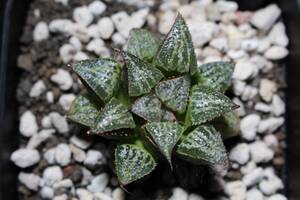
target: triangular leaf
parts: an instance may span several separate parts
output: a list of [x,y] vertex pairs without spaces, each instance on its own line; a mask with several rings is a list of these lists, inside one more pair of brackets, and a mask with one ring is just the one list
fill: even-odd
[[160,70],[156,68],[148,63],[146,63],[142,60],[135,56],[129,53],[123,52],[122,53],[122,54],[125,60],[128,70],[128,90],[129,96],[139,96],[143,94],[149,93],[154,86],[164,77]]
[[[122,104],[118,99],[112,98],[105,106],[101,113],[97,116],[96,120],[96,124],[92,131],[93,132],[101,135],[101,134],[105,133],[110,132],[115,136],[117,130],[124,129],[130,129],[135,128],[135,123],[133,119],[132,115],[128,110],[126,106]],[[105,134],[106,136],[109,134]]]
[[190,86],[191,84],[190,77],[186,75],[187,76],[182,76],[177,78],[171,79],[164,81],[160,82],[155,88],[156,95],[158,96],[160,100],[164,103],[166,107],[172,110],[177,112],[182,113],[186,110],[187,103],[189,95]]
[[142,29],[131,29],[130,34],[127,45],[127,51],[143,60],[147,60],[149,61],[153,59],[153,58],[156,54],[158,50],[160,45],[160,41],[150,32],[148,30]]
[[152,122],[154,123],[149,123],[145,125],[146,130],[149,135],[154,142],[162,153],[167,159],[171,166],[171,157],[173,149],[176,144],[179,140],[184,130],[184,128],[180,125],[176,123],[168,122]]
[[67,115],[68,119],[69,119],[77,123],[90,127],[94,126],[96,117],[97,117],[99,113],[101,108],[93,98],[92,95],[88,94],[82,94],[84,95],[79,95],[72,103],[69,111]]
[[204,123],[222,115],[238,107],[237,105],[233,103],[230,99],[223,94],[219,92],[217,92],[208,87],[199,85],[195,85],[192,89],[191,95],[190,97],[188,109],[186,117],[187,117],[187,122],[192,124],[193,125],[198,125]]
[[239,117],[237,113],[233,111],[226,113],[220,117],[214,120],[212,123],[216,129],[220,132],[223,139],[227,139],[231,137],[233,137],[239,134],[240,130],[239,125]]
[[226,166],[228,162],[227,159],[226,150],[222,141],[221,135],[217,132],[213,126],[209,125],[200,125],[186,136],[181,142],[178,147],[176,152],[181,156],[186,159],[190,161],[198,163],[198,162],[202,162],[213,165],[219,165]]
[[207,86],[213,88],[213,89],[221,92],[225,92],[226,88],[227,90],[230,85],[230,82],[234,68],[234,64],[230,62],[210,62],[212,63],[208,63],[198,66],[195,75],[198,82],[199,84]]
[[146,95],[136,100],[132,106],[131,110],[132,112],[148,121],[152,122],[156,121],[160,121],[162,116],[161,103],[160,101],[155,95],[151,94],[150,95]]
[[100,58],[98,59],[84,60],[76,63],[73,68],[73,69],[84,82],[105,102],[109,101],[118,87],[120,77],[121,69],[121,65],[115,61],[111,59],[106,59]]
[[197,66],[197,62],[194,50],[190,33],[186,24],[184,20],[180,14],[179,14],[169,33],[167,35],[157,55],[156,59],[156,64],[165,71],[170,72],[177,72],[182,73],[189,72],[189,69],[195,68]]
[[152,172],[155,168],[156,167],[156,163],[154,159],[151,154],[144,149],[136,145],[128,144],[121,144],[123,145],[118,145],[115,151],[115,166],[117,175],[119,180],[122,185],[126,185],[143,177],[147,175]]

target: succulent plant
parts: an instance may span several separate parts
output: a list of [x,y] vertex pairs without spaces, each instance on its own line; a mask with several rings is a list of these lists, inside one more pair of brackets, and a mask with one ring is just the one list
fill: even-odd
[[222,140],[236,132],[236,115],[232,112],[238,106],[223,94],[229,86],[235,64],[228,62],[213,62],[197,66],[197,62],[190,33],[184,20],[179,13],[172,27],[162,43],[152,33],[142,29],[132,29],[127,45],[127,51],[118,50],[125,61],[121,63],[112,59],[102,58],[81,61],[74,64],[72,68],[82,81],[87,90],[75,99],[68,114],[68,119],[87,127],[90,134],[94,134],[108,138],[116,139],[117,145],[115,151],[115,170],[121,185],[126,185],[147,175],[154,170],[159,160],[166,159],[172,168],[172,154],[197,164],[205,164],[211,166],[217,165],[226,166],[228,161],[225,148]]

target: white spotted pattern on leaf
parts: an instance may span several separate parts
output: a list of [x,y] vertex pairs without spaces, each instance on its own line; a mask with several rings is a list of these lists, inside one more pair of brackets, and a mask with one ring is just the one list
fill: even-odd
[[166,37],[157,55],[156,60],[156,64],[165,71],[170,72],[177,72],[182,73],[189,72],[190,69],[196,68],[197,64],[196,58],[191,37],[190,33],[186,24],[184,20],[180,14],[179,14],[177,18],[170,31]]
[[195,85],[192,89],[187,113],[186,117],[188,122],[191,122],[192,125],[198,125],[204,123],[222,115],[238,107],[237,105],[233,103],[230,99],[223,94],[219,92],[217,92],[207,86]]
[[126,185],[143,177],[147,175],[155,169],[156,165],[156,163],[154,159],[150,153],[149,153],[144,149],[136,145],[128,144],[121,144],[123,145],[118,145],[115,151],[115,162],[116,172],[119,180],[122,185]]
[[123,52],[121,52],[123,56],[128,69],[128,90],[129,96],[139,96],[143,94],[149,93],[151,90],[164,76],[160,71],[160,70],[150,64],[145,62],[137,57],[129,53]]
[[165,105],[168,108],[173,111],[180,112],[178,113],[183,113],[186,109],[189,93],[191,83],[190,78],[190,77],[186,75],[180,77],[160,82],[155,88],[155,90],[156,94]]
[[121,65],[115,61],[111,59],[106,59],[100,58],[98,59],[84,60],[76,63],[73,68],[73,69],[82,80],[100,97],[102,101],[106,102],[109,101],[118,87],[120,77],[121,69]]
[[226,150],[222,141],[221,135],[217,132],[213,126],[209,125],[200,125],[186,136],[181,142],[178,147],[176,152],[180,155],[189,160],[196,162],[203,162],[207,164],[216,165],[220,165],[226,167],[228,163],[227,155]]

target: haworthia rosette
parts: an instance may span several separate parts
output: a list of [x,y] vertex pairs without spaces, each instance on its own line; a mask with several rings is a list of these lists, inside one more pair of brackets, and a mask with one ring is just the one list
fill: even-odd
[[130,144],[121,144],[123,145],[118,145],[115,151],[115,166],[117,175],[121,185],[126,185],[139,179],[147,175],[155,169],[156,165],[156,163],[154,159],[151,154],[144,149],[136,145]]

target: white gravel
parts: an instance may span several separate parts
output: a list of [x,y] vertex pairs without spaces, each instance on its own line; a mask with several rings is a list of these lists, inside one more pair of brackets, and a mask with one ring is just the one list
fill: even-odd
[[39,126],[38,128],[38,126],[37,121],[35,116],[31,111],[27,110],[21,115],[20,120],[19,130],[22,135],[26,137],[30,137],[36,134],[37,134]]
[[30,149],[20,148],[12,153],[10,158],[14,163],[16,165],[21,168],[26,168],[32,166],[36,164],[40,161],[40,157],[39,152],[35,149]]

